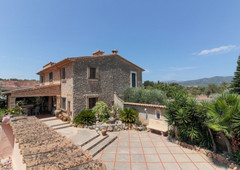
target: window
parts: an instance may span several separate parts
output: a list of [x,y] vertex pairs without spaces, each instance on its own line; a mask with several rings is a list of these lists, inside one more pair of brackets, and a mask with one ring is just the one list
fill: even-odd
[[96,79],[96,68],[90,68],[90,77],[88,78],[92,79]]
[[44,76],[40,76],[40,83],[43,84],[44,80]]
[[136,74],[138,73],[134,72],[131,72],[131,77],[130,75],[131,79],[131,87],[137,87],[137,78]]
[[89,98],[89,109],[91,109],[96,105],[97,99],[98,98]]
[[61,69],[61,78],[64,79],[65,79],[65,67]]
[[62,97],[62,101],[61,106],[62,109],[66,110],[66,98]]
[[52,82],[53,80],[53,73],[51,71],[49,74],[49,82]]

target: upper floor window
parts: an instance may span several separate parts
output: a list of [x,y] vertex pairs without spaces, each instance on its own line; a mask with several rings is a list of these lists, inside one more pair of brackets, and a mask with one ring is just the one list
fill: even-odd
[[94,68],[90,67],[90,77],[88,78],[92,79],[96,79],[96,68]]
[[50,72],[49,75],[49,82],[52,82],[53,80],[53,72]]
[[40,76],[40,83],[43,84],[44,82],[44,76]]
[[137,73],[132,71],[130,77],[131,83],[131,87],[137,87]]
[[67,78],[65,76],[65,67],[61,69],[61,78],[63,79]]

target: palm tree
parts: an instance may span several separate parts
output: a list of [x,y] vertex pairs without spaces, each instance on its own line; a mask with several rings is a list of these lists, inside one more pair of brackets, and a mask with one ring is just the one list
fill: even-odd
[[[218,132],[221,137],[225,142],[229,154],[232,155],[232,151],[231,144],[228,138],[228,137],[232,137],[232,118],[235,113],[240,111],[240,100],[238,95],[236,94],[235,94],[224,93],[220,96],[208,106],[208,110],[207,114],[208,120],[207,118],[206,125],[212,130]],[[209,132],[211,135],[210,131]]]

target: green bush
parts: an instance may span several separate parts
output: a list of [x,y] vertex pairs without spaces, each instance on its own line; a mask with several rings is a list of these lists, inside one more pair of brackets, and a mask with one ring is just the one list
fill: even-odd
[[142,125],[142,123],[138,118],[135,122],[136,125],[138,126]]
[[96,118],[94,112],[93,114],[92,110],[84,110],[80,112],[74,119],[73,123],[80,125],[92,125],[95,121],[96,123]]
[[108,120],[108,119],[110,116],[110,110],[108,108],[107,104],[102,101],[98,101],[100,102],[97,102],[95,106],[94,106],[92,110],[95,114],[95,115],[98,114],[98,117],[99,121],[104,121]]
[[123,108],[125,109],[120,112],[120,117],[123,122],[131,124],[132,123],[136,122],[137,119],[138,121],[138,111],[137,111],[132,108],[128,107],[129,108]]
[[126,88],[124,92],[124,101],[127,102],[141,103],[152,104],[165,104],[166,100],[167,102],[167,97],[165,93],[163,91],[155,89],[151,89],[133,88]]
[[238,162],[236,163],[240,165],[240,150],[239,150],[235,152],[234,155],[235,161]]

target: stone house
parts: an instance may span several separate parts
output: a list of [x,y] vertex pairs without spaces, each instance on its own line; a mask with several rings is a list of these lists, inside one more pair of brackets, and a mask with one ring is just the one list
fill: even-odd
[[104,54],[104,52],[99,50],[90,56],[67,58],[56,63],[51,62],[45,65],[41,71],[37,73],[40,77],[40,85],[32,88],[23,89],[5,92],[4,94],[7,95],[8,107],[11,108],[15,106],[17,98],[36,97],[44,97],[48,99],[46,104],[49,112],[54,107],[63,111],[73,118],[82,110],[94,107],[97,101],[104,101],[110,108],[114,103],[114,94],[122,94],[125,88],[132,87],[140,87],[142,83],[142,72],[145,70],[117,54],[118,50],[113,50],[111,54]]

